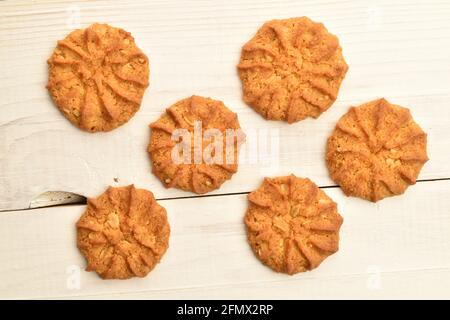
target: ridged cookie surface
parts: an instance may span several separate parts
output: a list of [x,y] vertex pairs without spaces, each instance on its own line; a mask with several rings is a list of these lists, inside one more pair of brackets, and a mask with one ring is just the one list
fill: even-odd
[[265,23],[253,38],[243,46],[238,70],[243,86],[243,100],[264,117],[271,120],[282,120],[292,123],[310,117],[316,118],[331,106],[337,97],[340,85],[347,71],[348,67],[342,55],[342,51],[337,37],[329,33],[323,24],[314,22],[306,17],[281,20],[273,20]]
[[121,29],[104,24],[94,24],[85,29],[79,29],[72,32],[64,39],[58,42],[57,46],[48,61],[49,75],[47,87],[56,105],[73,124],[84,130],[91,132],[111,130],[125,123],[137,112],[140,107],[144,92],[148,86],[149,72],[149,62],[147,56],[137,47],[131,34]]
[[334,131],[328,140],[326,156],[327,165],[332,179],[340,185],[345,194],[362,198],[375,202],[386,197],[402,194],[408,186],[415,183],[421,169],[428,159],[427,152],[427,136],[413,119],[408,109],[390,103],[384,99],[378,99],[350,109],[338,122]]
[[116,188],[110,186],[105,193],[94,199],[89,199],[87,209],[76,224],[77,230],[77,244],[87,261],[87,270],[97,272],[103,279],[127,279],[133,277],[145,277],[161,259],[168,247],[169,241],[170,229],[167,218],[166,210],[156,202],[153,195],[149,190],[137,189],[132,185],[129,186]]
[[[172,187],[201,194],[217,189],[237,171],[238,167],[239,147],[246,137],[240,129],[238,117],[220,101],[198,96],[193,96],[182,100],[169,107],[159,119],[150,125],[151,129],[151,135],[148,149],[151,159],[153,172],[167,188]],[[174,152],[182,151],[180,142],[186,143],[186,152],[182,153],[179,159],[175,159]],[[222,149],[213,155],[215,142],[222,145]],[[200,144],[194,139],[199,139]],[[208,132],[212,134],[208,137]]]
[[324,259],[339,250],[339,231],[343,220],[338,212],[336,203],[331,199],[311,181],[291,175],[283,177],[271,178],[265,178],[263,183],[259,188],[248,195],[249,206],[245,218],[247,229],[248,241],[256,256],[265,264],[276,271],[291,274],[311,270],[319,266]]

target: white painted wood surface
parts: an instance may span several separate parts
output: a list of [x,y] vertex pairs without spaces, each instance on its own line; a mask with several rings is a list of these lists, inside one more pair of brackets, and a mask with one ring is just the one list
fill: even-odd
[[0,296],[6,298],[63,298],[67,297],[112,298],[395,298],[403,297],[418,298],[450,298],[450,216],[445,208],[450,206],[449,190],[450,181],[422,182],[408,192],[408,196],[388,199],[375,205],[366,201],[346,198],[338,188],[326,189],[327,194],[339,203],[338,207],[345,220],[341,232],[340,251],[326,260],[319,268],[311,272],[291,276],[275,273],[260,263],[247,244],[243,220],[247,204],[245,195],[236,195],[159,201],[167,209],[172,231],[169,249],[159,265],[146,278],[121,281],[104,281],[94,273],[80,271],[80,289],[72,288],[73,270],[85,268],[84,259],[76,248],[74,224],[84,210],[85,206],[69,206],[2,213],[0,227]]
[[[321,186],[332,186],[323,158],[326,139],[337,120],[350,106],[382,96],[395,103],[409,107],[416,120],[429,135],[428,149],[430,158],[419,178],[423,180],[450,179],[450,19],[450,3],[446,1],[262,1],[240,0],[218,1],[83,1],[0,1],[0,177],[0,211],[0,238],[0,298],[47,298],[70,297],[119,298],[322,298],[380,298],[419,297],[450,298],[450,200],[449,181],[420,182],[404,195],[375,204],[344,197],[338,188],[326,189],[338,203],[344,218],[341,251],[313,272],[292,277],[276,274],[259,264],[246,244],[242,219],[245,209],[245,195],[228,195],[253,190],[265,175],[295,174],[309,177]],[[256,164],[250,161],[252,142],[246,144],[239,172],[210,198],[162,200],[168,210],[173,231],[170,250],[157,269],[146,278],[120,282],[102,281],[93,274],[81,272],[81,290],[68,290],[66,269],[72,265],[85,266],[75,246],[73,224],[85,208],[79,205],[22,211],[39,195],[48,191],[66,191],[93,197],[110,185],[134,184],[153,191],[158,199],[190,197],[190,193],[165,189],[151,173],[146,149],[149,133],[148,125],[170,104],[194,93],[222,100],[237,113],[244,131],[277,138],[279,148],[268,154],[259,150]],[[317,120],[307,120],[292,125],[264,120],[243,103],[236,68],[241,47],[265,20],[303,15],[321,21],[340,38],[345,57],[350,67],[336,103]],[[150,57],[151,83],[140,111],[128,124],[107,134],[84,133],[71,125],[53,105],[45,88],[47,73],[46,60],[59,40],[79,23],[82,28],[93,22],[107,22],[132,32],[138,44]]]

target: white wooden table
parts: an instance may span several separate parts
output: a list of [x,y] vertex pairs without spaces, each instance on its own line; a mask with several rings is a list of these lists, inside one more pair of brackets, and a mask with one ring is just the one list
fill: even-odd
[[[0,298],[351,298],[450,298],[450,1],[256,1],[245,0],[209,1],[80,1],[0,1],[0,216]],[[325,23],[329,30],[339,36],[345,57],[350,67],[336,103],[317,120],[307,120],[292,125],[265,121],[241,101],[241,88],[236,69],[241,47],[265,20],[304,15]],[[74,28],[86,26],[93,22],[106,22],[130,31],[151,60],[151,85],[145,96],[141,109],[129,123],[107,134],[85,134],[70,124],[53,105],[45,88],[47,77],[46,61],[58,40]],[[343,195],[330,179],[323,160],[326,139],[337,120],[349,107],[382,96],[395,103],[409,107],[415,119],[429,135],[428,150],[430,159],[421,172],[418,183],[401,196],[384,200],[376,204]],[[146,147],[149,135],[148,125],[170,104],[193,93],[222,100],[237,113],[244,131],[259,134],[257,150],[244,149],[239,172],[219,190],[205,197],[166,188],[151,174]],[[312,272],[290,276],[274,273],[255,258],[246,242],[243,218],[246,208],[246,193],[260,184],[263,176],[282,175],[291,173],[311,178],[336,201],[345,220],[341,233],[341,250]],[[65,191],[87,196],[96,196],[109,186],[130,184],[151,190],[167,209],[172,230],[169,249],[162,261],[147,278],[124,281],[103,281],[96,274],[84,272],[85,261],[76,248],[74,223],[86,207],[80,204],[31,209],[31,207],[60,203],[58,197],[38,197],[46,191]],[[275,142],[269,150],[264,152],[264,137]]]

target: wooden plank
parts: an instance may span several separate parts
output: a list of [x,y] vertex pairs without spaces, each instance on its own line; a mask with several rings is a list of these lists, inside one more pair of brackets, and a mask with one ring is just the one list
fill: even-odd
[[[152,290],[140,292],[86,296],[82,298],[91,299],[180,299],[187,300],[195,298],[202,299],[316,299],[449,299],[450,293],[444,288],[450,285],[449,268],[440,269],[436,268],[428,270],[397,271],[389,272],[373,272],[369,268],[366,273],[358,274],[341,275],[337,277],[332,277],[297,279],[249,283],[248,284],[230,285],[189,288],[181,290]],[[78,299],[76,295],[64,299]]]
[[161,201],[168,211],[172,232],[169,249],[162,261],[147,278],[122,281],[103,281],[96,274],[80,271],[80,289],[74,288],[74,274],[85,266],[84,260],[76,248],[74,223],[84,210],[84,206],[68,206],[0,213],[0,298],[62,298],[66,297],[111,298],[250,298],[390,298],[401,297],[450,298],[450,218],[448,214],[450,181],[421,182],[410,188],[405,195],[384,200],[376,204],[344,196],[338,187],[325,190],[336,201],[345,220],[342,228],[340,251],[326,260],[319,268],[311,272],[292,276],[274,273],[255,258],[246,242],[243,218],[247,206],[245,195],[221,196],[193,199],[182,199]]
[[[419,179],[450,178],[450,163],[447,152],[450,148],[450,110],[447,106],[450,95],[450,19],[450,3],[435,1],[376,1],[341,2],[323,1],[300,2],[294,1],[185,1],[181,7],[176,1],[129,1],[75,3],[64,1],[1,1],[0,6],[0,63],[3,67],[0,76],[0,199],[0,210],[15,210],[29,207],[32,200],[47,191],[65,191],[94,197],[108,185],[134,183],[153,190],[157,198],[169,198],[193,195],[177,190],[166,190],[150,172],[150,163],[145,151],[149,133],[148,124],[156,119],[165,108],[179,99],[195,93],[220,99],[238,114],[243,128],[248,133],[255,132],[260,135],[255,164],[254,142],[247,142],[240,171],[215,194],[245,192],[254,189],[262,175],[294,173],[303,176],[308,176],[322,186],[333,184],[324,165],[323,156],[326,139],[338,118],[352,105],[383,96],[396,103],[410,107],[416,120],[429,134],[429,152],[431,160],[423,169]],[[317,120],[308,120],[292,125],[276,122],[267,122],[242,102],[240,84],[235,68],[241,47],[265,20],[302,15],[321,21],[340,38],[350,69],[345,80],[338,100],[332,108]],[[151,85],[138,114],[126,125],[110,133],[94,135],[82,132],[69,123],[52,104],[45,88],[47,73],[45,62],[57,41],[77,25],[78,11],[80,25],[84,27],[95,21],[105,21],[133,32],[138,44],[151,58]],[[264,138],[271,134],[278,145],[274,152],[264,152]]]

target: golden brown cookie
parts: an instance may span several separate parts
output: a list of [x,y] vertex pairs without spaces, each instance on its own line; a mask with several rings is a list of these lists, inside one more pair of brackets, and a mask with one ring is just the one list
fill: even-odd
[[304,179],[291,175],[286,177],[266,178],[259,188],[248,195],[249,205],[245,218],[247,229],[248,241],[257,257],[265,264],[276,271],[291,274],[311,270],[319,266],[322,261],[332,254],[338,251],[339,243],[339,232],[343,219],[338,212],[336,203],[331,199],[309,179]]
[[413,119],[408,109],[390,103],[384,99],[378,99],[350,109],[338,122],[334,131],[328,140],[326,156],[327,165],[332,179],[339,184],[346,195],[355,196],[375,202],[386,197],[402,194],[410,184],[414,184],[423,165],[428,160],[426,148],[427,144],[427,136]]
[[[152,171],[163,183],[167,187],[175,187],[186,191],[190,191],[201,194],[217,189],[237,171],[238,166],[239,148],[245,137],[240,127],[237,115],[230,110],[220,101],[198,96],[193,96],[182,100],[169,107],[163,115],[155,122],[151,124],[151,135],[148,150],[152,163]],[[214,148],[215,143],[222,146],[221,150]],[[207,135],[212,132],[215,135]]]
[[337,37],[329,33],[323,24],[314,22],[305,17],[280,20],[273,20],[265,23],[253,38],[243,46],[238,70],[243,86],[243,100],[252,107],[265,118],[271,120],[282,120],[292,123],[310,117],[316,118],[330,107],[337,97],[340,85],[347,71],[348,67],[342,55],[342,51]]
[[59,41],[52,55],[48,60],[49,76],[47,87],[55,103],[65,116],[74,124],[84,130],[92,132],[101,131],[109,131],[125,123],[137,112],[140,107],[144,92],[148,86],[149,72],[149,62],[147,56],[137,47],[131,34],[121,29],[112,27],[106,24],[94,24],[85,29],[78,29],[72,32],[63,40]]
[[109,187],[103,194],[96,198],[88,200],[87,209],[77,222],[77,244],[87,261],[87,271],[96,271],[103,279],[127,279],[133,277],[145,277],[161,259],[168,247],[169,241],[170,229],[167,219],[166,210],[156,202],[152,193],[142,189],[137,189],[132,185],[125,187]]

